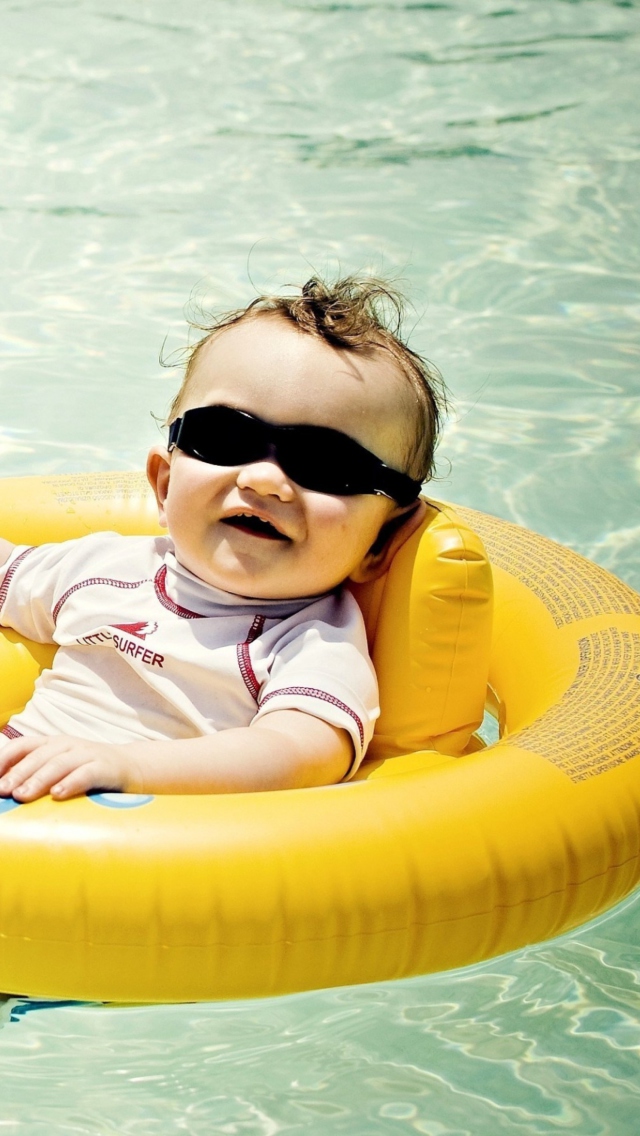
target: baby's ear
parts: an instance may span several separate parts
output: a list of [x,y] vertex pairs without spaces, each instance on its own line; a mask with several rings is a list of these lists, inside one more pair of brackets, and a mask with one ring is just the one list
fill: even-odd
[[146,469],[147,478],[155,496],[158,508],[160,526],[166,527],[167,523],[165,514],[164,505],[168,492],[171,460],[169,453],[165,446],[157,445],[151,448],[148,455]]
[[364,583],[372,581],[387,572],[394,557],[403,544],[410,538],[423,522],[426,512],[426,503],[421,499],[409,506],[399,507],[383,525],[376,540],[360,564],[351,574],[349,578],[353,583]]

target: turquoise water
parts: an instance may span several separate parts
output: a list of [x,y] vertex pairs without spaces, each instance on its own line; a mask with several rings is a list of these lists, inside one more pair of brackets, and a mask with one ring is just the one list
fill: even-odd
[[[253,292],[327,270],[369,268],[399,276],[412,298],[412,343],[440,366],[456,399],[440,453],[440,494],[521,522],[577,548],[640,588],[637,166],[640,6],[630,0],[476,0],[436,3],[208,0],[6,2],[0,14],[0,475],[139,467],[177,379],[157,358],[177,359],[186,341],[185,303],[233,307]],[[428,1136],[494,1136],[505,1133],[637,1136],[640,1109],[640,952],[637,933],[640,899],[635,899],[576,934],[462,972],[256,1003],[123,1009],[7,1001],[0,1013],[0,1128],[23,1133],[149,1134],[424,1133]]]

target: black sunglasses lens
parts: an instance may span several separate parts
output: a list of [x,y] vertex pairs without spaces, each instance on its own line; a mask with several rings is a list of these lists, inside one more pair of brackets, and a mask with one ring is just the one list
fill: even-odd
[[182,418],[174,424],[178,431],[173,441],[186,453],[208,464],[224,466],[238,466],[273,456],[288,477],[304,488],[321,493],[342,496],[388,492],[389,477],[409,482],[407,487],[396,484],[391,489],[391,496],[408,496],[406,500],[413,500],[419,486],[400,474],[386,469],[376,457],[348,436],[334,429],[315,426],[272,426],[246,413],[224,406],[209,406],[187,410]]
[[288,475],[302,487],[319,492],[336,495],[352,495],[372,492],[372,480],[365,451],[359,445],[337,431],[315,427],[310,428],[298,427],[295,432],[285,433],[278,441],[278,454],[283,468]]
[[203,407],[185,413],[181,443],[191,455],[211,464],[227,466],[240,465],[263,456],[267,449],[261,424],[254,419],[231,408],[223,407]]

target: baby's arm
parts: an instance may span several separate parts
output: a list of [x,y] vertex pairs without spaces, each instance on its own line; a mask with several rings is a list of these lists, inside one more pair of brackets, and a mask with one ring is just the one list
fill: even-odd
[[0,796],[11,796],[20,801],[30,801],[49,793],[59,801],[96,789],[116,791],[186,794],[207,793],[231,793],[307,787],[337,783],[347,774],[353,759],[353,744],[348,732],[299,710],[279,710],[257,719],[251,726],[231,729],[194,739],[108,744],[61,736],[49,738],[18,738],[0,751]]

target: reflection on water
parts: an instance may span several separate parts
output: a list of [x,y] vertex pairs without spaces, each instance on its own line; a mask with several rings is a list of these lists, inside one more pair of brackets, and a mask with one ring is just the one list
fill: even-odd
[[[306,279],[312,270],[369,267],[401,276],[414,300],[412,343],[439,364],[455,396],[433,493],[509,517],[569,544],[640,587],[637,192],[638,4],[633,0],[452,0],[448,2],[243,0],[147,0],[135,8],[121,0],[15,0],[5,7],[0,45],[0,474],[139,467],[158,430],[149,412],[164,413],[177,377],[156,362],[185,345],[184,305],[190,296],[232,308],[260,288]],[[122,1009],[6,1000],[0,1013],[3,1080],[0,1126],[34,1136],[52,1133],[347,1133],[419,1132],[432,1136],[573,1132],[581,1136],[633,1136],[638,1128],[639,972],[637,897],[578,934],[465,971],[392,984],[317,993],[261,1003]]]

